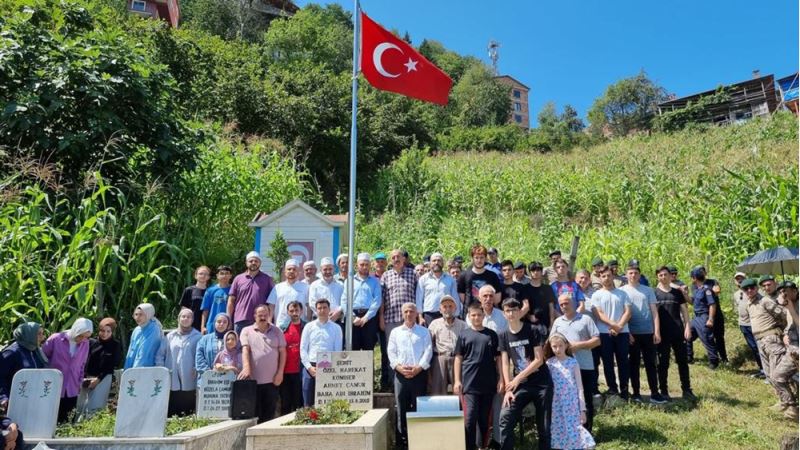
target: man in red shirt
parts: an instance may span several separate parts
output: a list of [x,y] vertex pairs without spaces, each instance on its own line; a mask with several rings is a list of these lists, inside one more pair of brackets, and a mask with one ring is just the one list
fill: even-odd
[[300,369],[300,345],[302,330],[305,324],[302,319],[302,305],[296,301],[292,301],[287,306],[287,310],[290,320],[289,325],[283,330],[286,343],[286,363],[284,369],[284,382],[279,386],[281,406],[281,414],[284,415],[294,411],[302,406],[302,383]]

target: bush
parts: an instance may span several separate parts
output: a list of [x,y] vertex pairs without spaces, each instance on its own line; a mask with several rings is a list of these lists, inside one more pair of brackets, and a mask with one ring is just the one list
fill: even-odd
[[452,127],[437,136],[438,149],[444,151],[489,151],[510,152],[516,149],[526,139],[525,132],[517,126],[508,124],[509,125],[473,127]]

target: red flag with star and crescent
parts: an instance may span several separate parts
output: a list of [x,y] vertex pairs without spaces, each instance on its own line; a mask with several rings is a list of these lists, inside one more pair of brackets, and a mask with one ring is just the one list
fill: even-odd
[[375,88],[393,92],[417,99],[442,105],[447,105],[452,81],[449,76],[419,53],[409,44],[383,28],[371,19],[362,11],[360,15],[362,24],[361,41],[361,70],[368,82]]

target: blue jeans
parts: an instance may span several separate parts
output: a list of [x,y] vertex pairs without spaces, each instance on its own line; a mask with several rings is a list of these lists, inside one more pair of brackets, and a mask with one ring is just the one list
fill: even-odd
[[691,339],[686,343],[687,347],[687,353],[689,360],[693,360],[693,343],[698,337],[706,350],[709,359],[709,363],[713,366],[717,366],[719,363],[719,356],[717,351],[716,342],[713,329],[706,326],[708,319],[708,315],[704,314],[696,317],[690,322],[692,333]]
[[763,372],[762,362],[760,356],[759,350],[754,335],[753,335],[751,326],[740,325],[739,328],[743,335],[748,346],[751,350],[753,357],[757,364],[760,370]]
[[301,370],[302,376],[302,386],[303,406],[306,407],[314,406],[315,400],[315,383],[316,379],[310,375],[307,369],[304,366]]
[[[601,345],[601,355],[606,383],[611,393],[619,393],[626,397],[628,392],[629,370],[629,333],[619,333],[616,337],[606,333],[600,333]],[[619,386],[617,383],[617,378],[614,371],[614,365],[615,359],[619,376]]]

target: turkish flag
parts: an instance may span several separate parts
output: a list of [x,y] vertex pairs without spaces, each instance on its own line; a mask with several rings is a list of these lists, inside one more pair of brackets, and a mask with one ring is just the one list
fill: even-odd
[[401,94],[421,100],[443,105],[447,104],[452,81],[450,77],[420,54],[409,44],[383,28],[361,11],[360,15],[362,24],[361,41],[361,70],[368,82],[376,88]]

